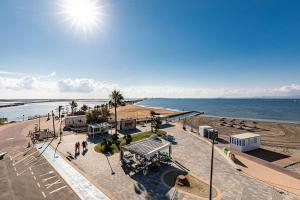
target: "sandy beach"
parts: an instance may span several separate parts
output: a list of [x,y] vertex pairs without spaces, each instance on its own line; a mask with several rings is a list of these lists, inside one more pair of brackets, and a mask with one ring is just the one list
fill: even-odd
[[244,120],[244,129],[240,129],[240,125],[239,125],[242,120],[235,120],[235,125],[232,127],[230,127],[230,119],[225,119],[225,122],[223,126],[221,124],[220,118],[200,116],[195,117],[187,118],[186,122],[196,129],[200,125],[209,125],[217,129],[221,138],[228,140],[230,135],[242,133],[247,132],[255,132],[261,135],[262,146],[265,148],[289,155],[296,153],[300,153],[300,125],[296,124],[286,123],[270,122],[260,121],[256,121],[256,128],[253,128],[253,120]]
[[[292,155],[300,153],[300,124],[285,123],[273,122],[260,121],[256,121],[256,128],[253,128],[253,120],[244,120],[244,129],[240,129],[240,125],[239,125],[242,120],[240,119],[235,120],[235,125],[232,127],[230,127],[231,122],[229,121],[232,119],[225,119],[225,124],[221,126],[220,118],[214,117],[208,117],[203,115],[201,116],[193,117],[186,119],[186,123],[192,126],[194,130],[198,129],[198,125],[209,125],[217,129],[221,138],[228,140],[230,135],[247,132],[255,132],[261,135],[262,139],[262,144],[263,148],[282,153],[286,155]],[[131,118],[142,119],[149,117],[151,109],[158,113],[162,115],[170,115],[180,113],[175,111],[162,109],[155,109],[133,105],[128,105],[126,106],[118,107],[118,118]],[[110,111],[113,113],[113,109]]]
[[[150,111],[152,110],[158,113],[162,116],[169,115],[177,114],[181,112],[162,109],[158,109],[150,108],[134,105],[125,105],[127,106],[122,106],[117,108],[117,115],[118,119],[132,118],[137,119],[142,119],[149,118],[150,116]],[[114,109],[111,109],[111,113],[114,113]]]
[[[214,117],[209,117],[201,115],[201,116],[192,117],[186,119],[186,122],[197,130],[199,125],[209,125],[217,129],[221,138],[228,140],[230,135],[247,132],[255,132],[261,135],[262,139],[262,143],[263,147],[270,149],[275,150],[282,152],[286,154],[292,154],[299,151],[300,154],[300,124],[285,123],[273,122],[260,121],[256,121],[256,128],[253,128],[253,120],[244,120],[244,130],[240,129],[239,123],[243,120],[235,120],[235,125],[232,127],[228,126],[231,124],[230,119],[225,119],[225,123],[224,126],[221,126],[220,118]],[[179,112],[169,110],[161,109],[155,109],[134,105],[128,105],[126,106],[118,107],[117,111],[119,119],[124,118],[131,118],[142,119],[149,117],[151,109],[158,113],[162,115],[167,115],[178,114]],[[113,109],[110,111],[113,113]]]

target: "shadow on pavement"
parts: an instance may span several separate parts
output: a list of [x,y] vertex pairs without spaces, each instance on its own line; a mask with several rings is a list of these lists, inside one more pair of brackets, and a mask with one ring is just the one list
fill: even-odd
[[164,164],[159,167],[153,168],[151,168],[148,175],[144,176],[142,172],[138,172],[130,177],[137,182],[134,185],[134,190],[137,195],[145,194],[145,199],[150,200],[169,200],[170,198],[171,197],[167,194],[171,188],[164,184],[161,180],[162,175],[166,172],[170,170],[179,170],[173,166],[168,164]]
[[287,158],[291,157],[290,156],[279,153],[265,149],[260,148],[255,150],[251,151],[245,153],[247,154],[258,158],[269,162],[273,162],[279,160]]

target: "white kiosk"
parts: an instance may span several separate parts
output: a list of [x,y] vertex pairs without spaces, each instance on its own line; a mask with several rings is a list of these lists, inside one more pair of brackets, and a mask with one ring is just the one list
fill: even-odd
[[261,137],[259,134],[251,133],[247,132],[249,133],[245,133],[233,135],[230,136],[230,141],[229,139],[230,144],[230,148],[237,151],[244,152],[254,150],[260,148],[261,141]]
[[105,122],[103,123],[98,123],[92,124],[88,124],[88,133],[89,137],[91,135],[93,135],[93,138],[95,134],[97,134],[108,133],[110,128],[111,128],[111,125],[109,123]]

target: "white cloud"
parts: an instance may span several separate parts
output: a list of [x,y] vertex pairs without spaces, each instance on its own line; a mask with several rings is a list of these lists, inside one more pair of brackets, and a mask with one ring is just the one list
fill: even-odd
[[300,84],[295,84],[285,85],[274,88],[212,88],[190,87],[185,87],[165,85],[141,85],[123,86],[121,87],[116,84],[103,81],[99,81],[91,79],[73,79],[69,78],[65,79],[55,79],[55,72],[45,76],[35,76],[13,72],[6,72],[0,71],[0,98],[107,98],[113,89],[119,89],[123,93],[125,97],[130,98],[157,97],[176,98],[198,98],[221,97],[247,97],[280,96],[300,96]]
[[96,84],[93,80],[87,79],[62,79],[64,80],[60,80],[57,82],[59,90],[62,92],[74,92],[85,93],[89,93],[95,90],[95,86]]

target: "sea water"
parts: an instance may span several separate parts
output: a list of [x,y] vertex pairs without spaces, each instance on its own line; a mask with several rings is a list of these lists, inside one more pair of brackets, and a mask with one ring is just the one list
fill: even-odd
[[147,99],[137,103],[139,105],[150,107],[162,108],[183,111],[195,111],[204,112],[205,115],[210,116],[233,118],[253,119],[271,121],[278,121],[294,123],[300,123],[300,99],[176,99],[156,98],[151,99]]
[[[18,106],[0,108],[0,118],[5,117],[3,118],[8,118],[8,121],[19,121],[23,120],[23,116],[24,114],[24,119],[28,119],[28,117],[31,117],[39,115],[43,116],[54,111],[57,115],[58,111],[58,106],[63,106],[64,110],[64,111],[71,112],[70,104],[69,106],[70,101],[58,101],[54,102],[49,102],[33,103],[29,103],[24,105]],[[77,109],[78,111],[83,104],[84,104],[90,107],[94,107],[96,105],[100,105],[108,102],[105,100],[83,100],[81,101],[77,101],[78,106]],[[7,102],[6,102],[1,105],[6,104],[7,104]]]

